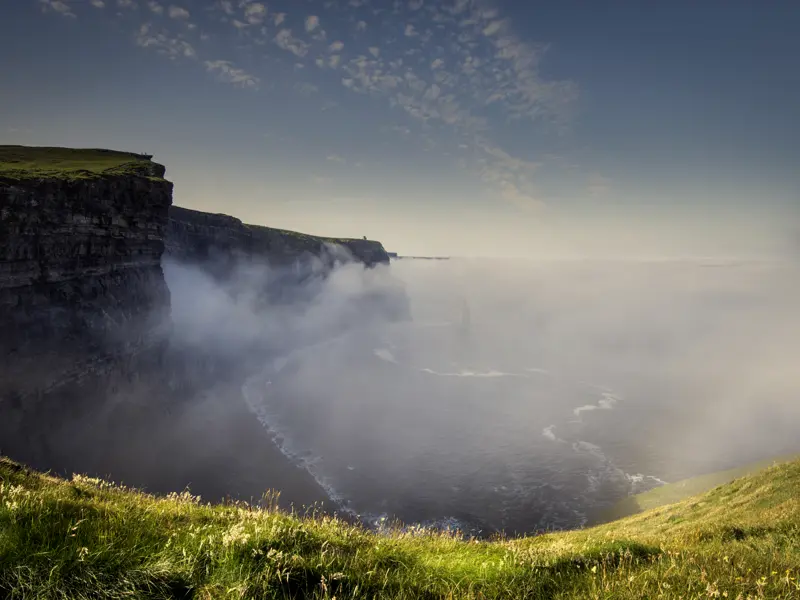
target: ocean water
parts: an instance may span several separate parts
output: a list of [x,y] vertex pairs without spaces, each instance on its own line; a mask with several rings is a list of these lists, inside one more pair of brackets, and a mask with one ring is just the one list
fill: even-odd
[[457,528],[480,535],[498,531],[518,533],[582,526],[593,512],[624,497],[670,481],[800,449],[800,379],[794,366],[800,353],[797,284],[790,266],[759,263],[502,263],[490,261],[397,261],[390,266],[391,278],[401,281],[412,306],[410,320],[354,322],[321,341],[267,357],[262,368],[241,386],[245,404],[286,457],[315,478],[338,508],[374,525],[391,519]]

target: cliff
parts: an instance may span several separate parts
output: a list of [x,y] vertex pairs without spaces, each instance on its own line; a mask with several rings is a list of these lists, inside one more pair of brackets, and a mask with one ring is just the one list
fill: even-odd
[[389,256],[381,244],[375,241],[343,238],[328,238],[262,226],[244,224],[238,219],[227,215],[206,213],[175,206],[171,209],[166,243],[167,253],[170,257],[187,262],[211,264],[216,263],[222,273],[232,263],[239,261],[263,261],[273,266],[286,266],[320,259],[327,267],[336,262],[355,260],[369,267],[389,263]]
[[[204,473],[214,470],[208,461],[221,460],[209,489],[215,494],[236,473],[263,491],[260,459],[275,451],[251,417],[236,412],[245,403],[231,401],[246,371],[247,348],[228,348],[228,354],[211,345],[181,343],[163,265],[164,252],[174,261],[188,263],[222,277],[240,263],[273,266],[263,292],[290,289],[282,298],[291,302],[299,295],[314,296],[327,269],[337,262],[356,261],[372,266],[389,261],[381,244],[362,240],[334,240],[244,224],[236,218],[171,207],[173,185],[164,179],[165,168],[144,155],[103,150],[0,146],[0,451],[44,470],[112,473],[133,483],[167,491],[181,489],[190,482],[193,467]],[[219,441],[213,458],[208,456],[209,441],[226,429],[237,432],[226,440],[247,439],[258,467],[244,465],[240,452]],[[318,285],[281,285],[297,283],[303,265],[310,265]],[[214,419],[185,417],[195,404],[215,413]],[[302,499],[314,502],[324,496],[309,483]],[[364,320],[369,298],[350,307]],[[256,340],[260,352],[275,340]],[[261,304],[269,311],[267,296]]]
[[162,343],[169,312],[169,295],[160,264],[172,195],[172,184],[163,179],[165,168],[140,155],[102,150],[77,151],[54,148],[29,148],[0,146],[0,328],[4,333],[0,342],[0,356],[14,358],[3,362],[0,394],[26,395],[32,391],[52,388],[85,370],[83,363],[102,364],[111,356],[122,353],[132,355]]
[[236,263],[254,263],[293,268],[291,273],[303,272],[298,266],[313,264],[324,271],[336,263],[354,260],[372,266],[390,262],[381,243],[364,240],[323,238],[261,226],[246,225],[234,217],[172,207],[172,184],[164,179],[165,168],[144,155],[104,150],[0,146],[0,331],[0,357],[14,357],[0,366],[0,397],[21,397],[41,392],[143,352],[157,354],[169,331],[170,294],[160,266],[163,252],[175,260],[197,264],[219,275],[228,274]]

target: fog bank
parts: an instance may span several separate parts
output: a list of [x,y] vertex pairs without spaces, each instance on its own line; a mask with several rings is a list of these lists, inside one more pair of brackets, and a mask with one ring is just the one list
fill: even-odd
[[[800,380],[794,367],[800,352],[800,278],[795,264],[753,263],[450,260],[446,261],[400,261],[368,271],[352,263],[296,289],[292,297],[270,302],[263,293],[275,276],[268,268],[243,268],[222,285],[191,266],[168,263],[164,269],[172,295],[175,347],[206,352],[245,367],[248,398],[227,397],[214,410],[243,401],[288,458],[305,469],[344,506],[358,513],[385,514],[423,520],[454,516],[486,527],[527,529],[580,523],[588,507],[658,483],[800,449],[796,433],[800,422]],[[561,515],[559,494],[580,497]],[[273,478],[264,487],[282,487]]]

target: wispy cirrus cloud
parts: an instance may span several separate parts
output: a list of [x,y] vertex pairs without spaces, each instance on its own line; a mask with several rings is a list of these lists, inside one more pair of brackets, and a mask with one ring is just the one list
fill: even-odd
[[215,7],[222,11],[226,14],[231,15],[235,14],[234,3],[230,0],[217,0]]
[[165,30],[156,31],[151,24],[143,24],[136,33],[135,42],[140,47],[153,49],[172,60],[176,60],[180,58],[186,58],[193,59],[197,57],[197,53],[191,43],[178,37],[174,36]]
[[234,86],[246,88],[258,88],[261,79],[240,68],[235,67],[230,61],[220,60],[206,61],[204,63],[206,70],[215,75],[217,79],[224,82],[233,84]]
[[319,17],[314,15],[306,16],[305,23],[305,28],[306,32],[310,33],[317,29],[320,25],[320,21]]
[[71,6],[62,0],[39,0],[39,5],[43,12],[53,12],[65,17],[76,18],[76,14],[73,11]]
[[300,38],[294,36],[290,29],[282,29],[277,33],[273,39],[273,41],[278,47],[291,53],[298,57],[303,57],[308,54],[309,44]]
[[173,5],[170,5],[168,13],[170,18],[178,20],[187,20],[191,17],[189,11],[182,7]]
[[[195,59],[217,79],[241,88],[257,89],[264,73],[246,71],[230,61],[200,59],[197,49],[211,36],[217,53],[228,43],[239,64],[263,64],[264,52],[269,60],[285,60],[295,73],[314,65],[307,74],[320,80],[288,82],[303,95],[325,96],[333,92],[332,85],[342,86],[346,91],[367,96],[384,105],[398,119],[397,130],[411,131],[402,121],[451,132],[450,151],[461,158],[470,174],[477,177],[501,200],[517,206],[539,206],[542,198],[535,185],[542,166],[518,150],[507,149],[509,122],[515,122],[513,135],[535,137],[539,127],[564,128],[571,122],[579,88],[572,82],[543,76],[540,67],[548,52],[547,44],[534,43],[519,34],[514,24],[487,0],[398,0],[388,3],[360,0],[326,0],[309,14],[296,5],[286,12],[274,12],[269,2],[248,0],[89,0],[98,8],[103,3],[123,8],[128,22],[155,16],[172,17],[158,20],[158,29],[148,22],[139,22],[134,37],[137,46],[153,49],[173,60],[184,58]],[[44,11],[75,17],[78,0],[38,0]],[[586,186],[589,194],[600,194],[606,184],[595,178]]]
[[258,25],[262,23],[267,16],[267,7],[263,4],[259,2],[251,2],[245,6],[244,12],[244,16],[247,22],[252,25]]

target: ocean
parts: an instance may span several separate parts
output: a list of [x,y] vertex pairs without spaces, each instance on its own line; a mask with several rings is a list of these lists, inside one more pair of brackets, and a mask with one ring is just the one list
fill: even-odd
[[[800,450],[800,377],[795,367],[800,351],[800,299],[795,268],[785,264],[756,262],[665,261],[542,261],[445,260],[441,261],[396,260],[382,273],[365,275],[351,269],[331,277],[318,302],[293,314],[282,313],[281,332],[290,337],[294,327],[308,337],[309,327],[337,332],[300,347],[277,344],[242,387],[242,400],[286,459],[315,479],[336,509],[375,527],[395,519],[483,535],[501,531],[514,534],[584,526],[593,513],[625,497],[682,478]],[[348,300],[372,293],[389,279],[405,291],[411,310],[407,319],[364,319],[342,311]]]

